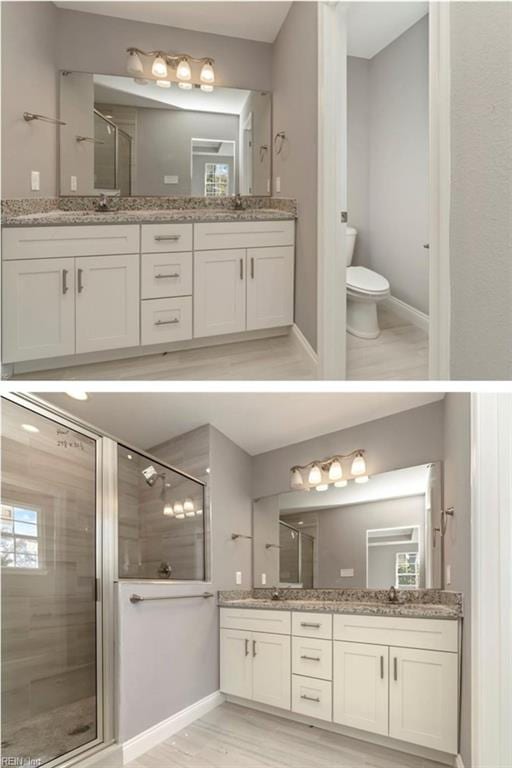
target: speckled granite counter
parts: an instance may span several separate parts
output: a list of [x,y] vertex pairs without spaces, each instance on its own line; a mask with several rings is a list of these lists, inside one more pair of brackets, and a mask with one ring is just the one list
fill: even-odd
[[223,591],[218,593],[218,607],[283,610],[310,612],[410,618],[459,619],[463,614],[463,593],[433,590],[399,591],[399,603],[389,602],[387,590],[358,590],[354,589],[342,590],[297,590],[287,589],[279,590],[280,600],[271,600],[272,590],[256,589],[254,590],[243,590]]

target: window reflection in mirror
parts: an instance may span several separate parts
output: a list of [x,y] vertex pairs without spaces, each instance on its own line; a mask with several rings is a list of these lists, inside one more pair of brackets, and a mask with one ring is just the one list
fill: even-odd
[[199,581],[205,580],[205,537],[204,486],[197,481],[126,447],[118,445],[118,540],[119,578],[188,580]]
[[[254,550],[254,583],[302,588],[337,588],[410,589],[441,586],[442,544],[439,535],[442,502],[441,463],[436,462],[375,475],[365,484],[350,483],[344,488],[331,487],[323,493],[294,491],[257,500],[253,506]],[[278,540],[279,547],[267,546]]]
[[[130,77],[74,72],[61,72],[60,83],[60,117],[67,125],[60,127],[60,195],[94,195],[102,192],[113,195],[186,196],[268,195],[271,191],[271,93],[214,86],[213,92],[204,92],[198,86],[184,91],[175,82],[165,88],[158,86],[154,80],[139,82]],[[76,189],[71,189],[71,177],[76,177]]]

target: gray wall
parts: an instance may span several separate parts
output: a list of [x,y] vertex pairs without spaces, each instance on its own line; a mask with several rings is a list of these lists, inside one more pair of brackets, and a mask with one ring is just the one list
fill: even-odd
[[461,754],[465,766],[471,766],[471,640],[470,634],[471,606],[471,468],[470,441],[471,434],[470,419],[471,395],[467,393],[447,394],[445,401],[444,447],[445,472],[444,495],[445,508],[452,506],[455,508],[455,517],[449,519],[445,542],[446,564],[451,566],[451,583],[447,589],[464,591],[463,669],[462,676]]
[[422,246],[428,239],[428,153],[429,131],[428,98],[428,16],[418,22],[369,61],[348,57],[348,178],[349,222],[359,230],[355,262],[367,266],[385,276],[390,282],[392,295],[428,315],[428,252]]
[[262,582],[262,574],[266,574],[266,586],[276,586],[279,582],[279,550],[275,548],[265,549],[265,543],[277,543],[279,539],[279,496],[275,495],[254,502],[253,509],[253,550],[254,554],[253,565],[253,586],[258,587],[265,586]]
[[[174,110],[139,108],[137,112],[137,167],[133,194],[142,195],[191,195],[191,138],[223,139],[235,141],[238,147],[238,117],[233,115],[225,115],[210,113]],[[164,184],[164,175],[177,175],[180,183],[169,185]]]
[[[2,2],[1,7],[2,34],[1,39],[2,87],[2,197],[52,197],[58,195],[57,174],[57,126],[39,121],[26,122],[22,117],[23,112],[28,111],[56,118],[58,114],[58,86],[55,60],[57,43],[57,9],[52,2]],[[41,188],[39,192],[31,192],[30,174],[33,169],[41,173]]]
[[512,379],[512,258],[512,156],[510,139],[512,134],[512,4],[508,2],[458,2],[450,4],[451,43],[451,160],[452,180],[450,258],[451,282],[451,377],[455,379]]
[[[77,135],[93,138],[95,134],[94,101],[94,86],[92,74],[71,72],[59,77],[59,88],[60,118],[68,124],[60,130],[60,183],[59,190],[60,194],[89,195],[94,194],[95,186],[94,174],[95,170],[95,154],[101,147],[89,142],[76,142]],[[71,192],[71,175],[77,176],[77,192]]]
[[[271,108],[272,100],[270,92],[252,91],[248,96],[240,114],[240,146],[242,147],[243,127],[250,113],[252,112],[252,195],[266,195],[272,192],[271,185],[272,129],[272,112]],[[262,150],[266,145],[267,151]],[[243,161],[243,157],[241,157],[241,166]]]
[[[292,6],[274,44],[273,59],[273,135],[283,130],[288,138],[281,153],[277,155],[274,148],[273,162],[274,194],[279,197],[295,197],[298,203],[295,288],[295,321],[313,347],[317,346],[317,124],[318,116],[317,23],[317,2],[296,2]],[[281,191],[276,193],[275,182],[277,176],[281,179]]]
[[349,452],[360,447],[366,449],[369,474],[376,474],[403,467],[420,465],[443,458],[443,400],[347,429],[335,432],[258,455],[253,458],[253,497],[257,498],[283,492],[289,491],[289,470],[291,466],[307,464],[311,458]]

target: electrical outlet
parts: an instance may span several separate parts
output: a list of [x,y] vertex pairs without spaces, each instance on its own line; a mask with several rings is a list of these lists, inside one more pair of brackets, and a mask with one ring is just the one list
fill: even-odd
[[278,194],[281,190],[281,182],[280,177],[276,177],[276,191]]
[[346,569],[340,569],[340,577],[344,577],[342,578],[349,577],[353,577],[354,575],[354,570],[353,568],[350,568]]
[[38,171],[31,171],[31,190],[34,191],[39,191],[40,189],[40,172]]
[[70,189],[72,192],[76,192],[77,190],[78,185],[77,182],[77,176],[72,175],[70,179]]
[[446,584],[447,586],[451,584],[451,566],[452,565],[448,564],[446,566],[446,573],[445,578]]
[[267,581],[266,575],[267,574],[263,573],[261,575],[261,583],[262,585],[266,585]]
[[241,571],[237,571],[235,575],[235,580],[237,585],[241,585],[242,583],[242,573]]

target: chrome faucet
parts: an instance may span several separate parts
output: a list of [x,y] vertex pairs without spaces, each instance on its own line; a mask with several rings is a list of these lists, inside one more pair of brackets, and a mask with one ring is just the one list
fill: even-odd
[[160,576],[168,578],[171,578],[172,570],[171,564],[165,561],[162,561],[157,571]]
[[388,593],[388,598],[389,602],[395,603],[399,603],[399,598],[398,593],[395,587],[391,586]]
[[99,199],[97,205],[97,211],[104,212],[109,210],[108,201],[107,195],[103,193],[99,195]]
[[275,601],[280,599],[280,595],[279,591],[277,587],[274,587],[272,593],[271,598],[274,602]]
[[244,210],[245,206],[244,202],[240,194],[241,193],[237,193],[235,197],[235,202],[234,206],[235,210]]

